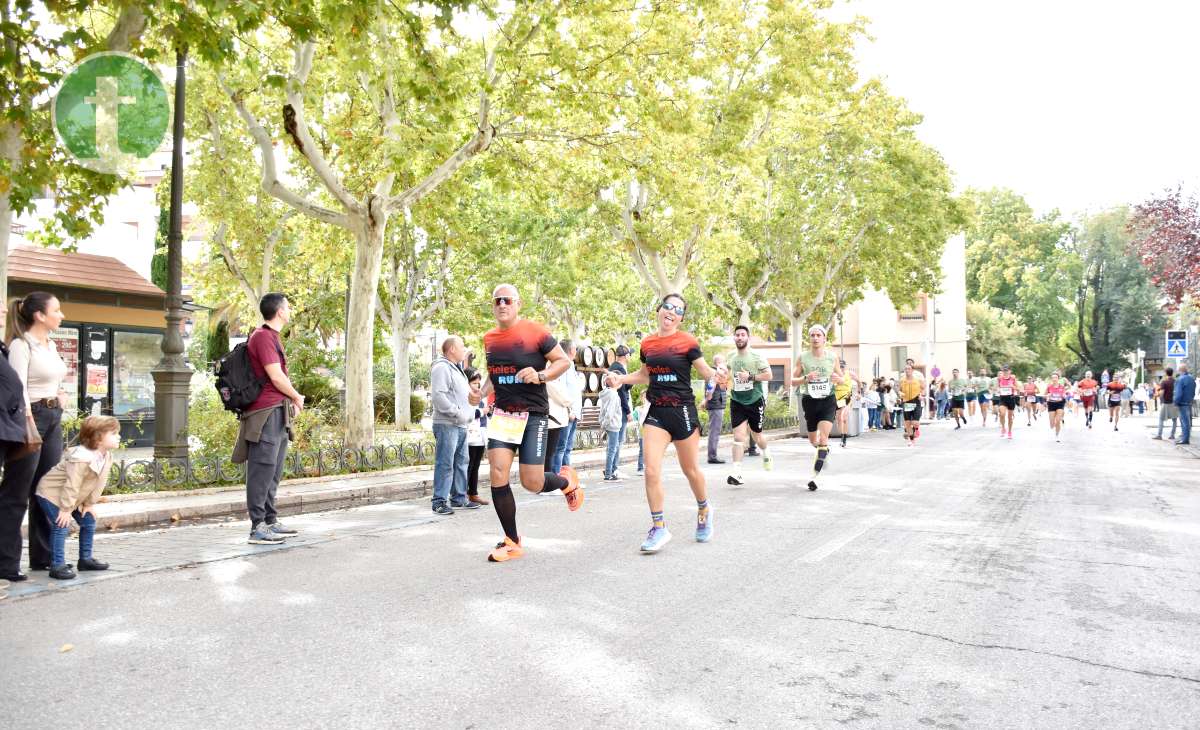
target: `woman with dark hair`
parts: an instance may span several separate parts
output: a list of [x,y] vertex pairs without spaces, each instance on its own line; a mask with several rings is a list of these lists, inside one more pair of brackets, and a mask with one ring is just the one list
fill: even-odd
[[21,542],[20,526],[27,508],[29,512],[28,526],[30,567],[35,570],[49,570],[51,562],[50,523],[33,494],[33,487],[61,458],[63,446],[61,422],[66,396],[61,387],[67,368],[49,335],[62,324],[64,317],[58,298],[45,292],[33,292],[10,304],[6,334],[9,341],[9,363],[22,383],[27,417],[43,440],[39,449],[21,458],[7,461],[0,484],[0,577],[12,581],[26,580],[20,572]]
[[680,329],[686,310],[686,303],[679,294],[669,294],[660,301],[656,311],[657,331],[643,339],[640,346],[641,369],[625,375],[611,370],[606,377],[606,384],[612,389],[626,385],[647,385],[647,395],[650,405],[643,427],[645,490],[653,524],[640,548],[643,553],[657,553],[672,539],[664,518],[664,492],[661,481],[662,463],[667,447],[673,443],[680,467],[687,479],[698,506],[696,542],[708,542],[713,535],[712,510],[708,500],[704,475],[699,465],[699,439],[700,423],[691,382],[691,372],[694,367],[704,381],[714,378],[717,372],[705,362],[697,338]]

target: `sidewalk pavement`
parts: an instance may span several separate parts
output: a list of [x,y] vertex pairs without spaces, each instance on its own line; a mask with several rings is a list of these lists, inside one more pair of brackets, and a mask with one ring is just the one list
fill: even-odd
[[[281,515],[286,516],[423,497],[432,494],[432,466],[424,465],[363,473],[288,480],[280,484],[275,504]],[[97,532],[128,531],[195,521],[245,517],[245,485],[235,485],[193,490],[106,495],[98,511]],[[580,472],[602,470],[605,456],[604,448],[572,451],[572,464]],[[636,464],[637,444],[624,444],[620,464]],[[491,486],[485,461],[480,474],[480,488]],[[769,432],[771,439],[795,435],[794,428]],[[721,438],[722,446],[730,446],[733,436],[727,435]]]
[[[79,573],[76,579],[63,581],[51,579],[45,571],[26,571],[30,580],[10,585],[8,600],[0,601],[0,608],[15,600],[67,590],[75,590],[96,582],[165,570],[185,570],[202,568],[219,578],[238,568],[222,561],[276,551],[310,547],[350,536],[367,536],[434,523],[455,517],[432,514],[427,503],[414,500],[430,493],[431,468],[414,468],[314,480],[295,480],[281,484],[278,503],[287,495],[289,507],[281,509],[287,524],[301,532],[280,545],[249,545],[246,540],[250,522],[245,518],[244,489],[207,490],[205,495],[118,495],[119,500],[101,505],[101,525],[117,506],[125,511],[112,519],[124,525],[97,532],[94,556],[111,564],[108,571]],[[572,452],[573,464],[579,471],[589,494],[625,487],[641,488],[642,479],[628,472],[620,482],[599,482],[605,449]],[[559,493],[533,495],[517,489],[520,505],[563,501]],[[166,514],[179,514],[180,520],[142,524],[146,529],[134,530],[132,523]],[[67,561],[73,563],[78,552],[77,534],[68,539],[66,550]],[[794,429],[779,429],[766,434],[771,441],[798,436]],[[622,448],[621,464],[636,463],[637,449]],[[492,507],[472,511],[456,510],[456,514],[478,512],[495,519]],[[185,529],[172,528],[186,519],[192,522]],[[721,444],[729,446],[732,436],[724,436]],[[487,483],[486,472],[481,475],[481,488]],[[235,592],[238,586],[228,585],[228,591]],[[213,517],[208,525],[200,517]],[[702,454],[707,441],[701,440]]]

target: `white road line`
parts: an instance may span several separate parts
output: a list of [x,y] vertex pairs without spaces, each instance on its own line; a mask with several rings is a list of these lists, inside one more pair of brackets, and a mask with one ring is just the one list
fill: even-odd
[[801,562],[810,564],[822,561],[868,531],[875,526],[889,519],[890,515],[874,515],[866,520],[860,525],[851,531],[841,535],[822,546],[811,551],[802,558]]

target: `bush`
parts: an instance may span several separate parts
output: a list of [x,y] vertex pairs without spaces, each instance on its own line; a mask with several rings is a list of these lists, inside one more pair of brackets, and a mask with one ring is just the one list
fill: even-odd
[[413,422],[419,422],[421,418],[425,416],[427,412],[427,403],[426,399],[416,393],[410,395],[410,417]]

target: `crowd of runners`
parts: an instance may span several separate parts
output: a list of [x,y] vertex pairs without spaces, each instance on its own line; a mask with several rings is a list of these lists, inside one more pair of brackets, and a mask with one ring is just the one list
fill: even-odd
[[[672,538],[664,512],[663,463],[670,445],[696,501],[695,541],[708,542],[714,534],[714,510],[699,461],[701,424],[692,387],[693,370],[705,381],[713,380],[730,392],[733,434],[732,461],[726,484],[744,485],[743,456],[757,446],[764,471],[772,468],[771,453],[763,433],[770,364],[750,348],[750,329],[739,325],[732,334],[736,350],[725,363],[707,364],[697,339],[683,329],[688,307],[682,296],[671,293],[660,300],[655,310],[656,330],[639,343],[641,368],[629,373],[609,372],[604,379],[604,388],[645,385],[648,408],[642,431],[645,489],[651,524],[640,551],[658,553]],[[570,511],[577,511],[585,498],[577,473],[567,464],[556,473],[545,470],[548,408],[546,384],[569,368],[568,359],[547,327],[519,317],[520,299],[515,285],[502,284],[493,291],[493,311],[498,325],[483,337],[488,376],[482,392],[491,404],[487,446],[494,505],[505,536],[488,555],[493,563],[521,557],[525,552],[516,522],[516,504],[508,478],[513,460],[518,460],[521,486],[533,493],[562,492]],[[1118,374],[1099,383],[1090,371],[1073,383],[1056,370],[1047,380],[1019,379],[1006,364],[993,376],[986,367],[963,374],[955,368],[945,386],[949,393],[948,411],[958,430],[976,423],[983,428],[997,427],[1000,437],[1011,440],[1021,414],[1031,428],[1045,415],[1049,431],[1062,443],[1065,413],[1082,414],[1082,428],[1094,429],[1096,410],[1106,409],[1113,431],[1118,430],[1127,377]],[[808,330],[808,345],[795,362],[790,385],[796,389],[814,457],[810,473],[801,478],[809,490],[817,490],[830,458],[830,437],[837,424],[845,447],[851,407],[863,394],[863,385],[827,345],[827,330],[818,324]],[[916,446],[930,387],[910,358],[893,389],[906,444]]]

